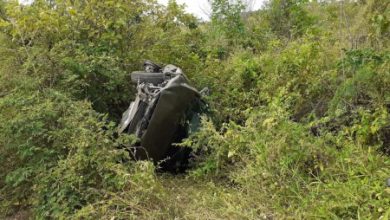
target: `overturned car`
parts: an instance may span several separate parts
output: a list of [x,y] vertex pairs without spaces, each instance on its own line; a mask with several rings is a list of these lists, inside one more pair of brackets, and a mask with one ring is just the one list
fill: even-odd
[[163,68],[156,64],[150,61],[145,61],[144,66],[144,71],[139,71],[131,73],[131,78],[132,82],[137,84],[137,94],[135,99],[127,110],[123,115],[119,128],[119,133],[128,133],[133,134],[140,140],[137,144],[131,151],[134,158],[138,160],[152,159],[155,162],[161,162],[162,166],[167,169],[180,169],[186,166],[191,151],[190,149],[176,146],[175,143],[179,143],[191,133],[195,131],[200,123],[200,117],[206,106],[202,99],[202,95],[206,90],[200,92],[189,84],[188,80],[180,68],[173,65],[168,65]]

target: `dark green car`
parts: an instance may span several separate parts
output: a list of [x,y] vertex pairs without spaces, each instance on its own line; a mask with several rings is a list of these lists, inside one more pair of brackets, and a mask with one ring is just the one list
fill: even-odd
[[119,134],[124,132],[136,135],[139,139],[139,143],[131,152],[136,160],[140,160],[151,159],[155,162],[162,162],[162,166],[169,167],[184,166],[182,162],[188,159],[190,153],[190,149],[176,146],[175,143],[179,143],[184,138],[185,138],[199,125],[200,117],[204,104],[201,93],[189,84],[187,79],[180,68],[172,65],[168,65],[163,68],[147,60],[144,65],[145,71],[131,73],[132,81],[137,84],[137,96],[123,115],[119,129]]

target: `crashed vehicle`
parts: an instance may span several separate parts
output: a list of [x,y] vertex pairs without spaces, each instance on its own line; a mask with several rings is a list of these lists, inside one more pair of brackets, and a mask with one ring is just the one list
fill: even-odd
[[133,157],[137,160],[146,160],[150,159],[167,169],[181,169],[186,167],[191,150],[189,148],[179,147],[175,144],[180,142],[199,127],[201,115],[206,106],[202,98],[202,94],[206,93],[206,89],[200,92],[189,84],[188,80],[181,69],[173,65],[168,65],[163,68],[156,64],[150,61],[144,61],[144,71],[136,71],[131,74],[131,78],[132,82],[137,84],[137,94],[135,99],[127,110],[123,115],[119,128],[119,133],[125,133],[134,134],[139,140],[135,147],[130,150]]

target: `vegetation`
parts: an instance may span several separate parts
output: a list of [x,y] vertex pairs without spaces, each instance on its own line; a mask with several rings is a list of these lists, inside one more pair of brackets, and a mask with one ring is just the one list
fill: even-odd
[[[241,1],[212,0],[211,22],[203,22],[184,12],[184,7],[171,0],[166,8],[151,0],[36,0],[30,5],[22,5],[14,0],[0,0],[0,219],[24,212],[32,219],[285,219],[388,219],[390,215],[390,192],[384,183],[390,176],[390,5],[388,0],[329,1],[271,0],[259,11],[246,13]],[[208,100],[212,112],[203,121],[201,130],[180,144],[194,148],[192,167],[185,174],[177,175],[156,172],[156,165],[148,161],[132,161],[122,146],[132,146],[135,138],[125,135],[118,137],[115,131],[122,112],[126,109],[135,92],[128,73],[138,69],[144,58],[163,63],[172,63],[182,67],[189,77],[200,88],[208,85],[212,92]]]

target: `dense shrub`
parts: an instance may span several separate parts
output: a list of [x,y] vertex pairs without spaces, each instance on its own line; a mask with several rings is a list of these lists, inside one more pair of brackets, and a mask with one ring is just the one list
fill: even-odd
[[[188,218],[193,219],[269,219],[274,218],[333,219],[387,219],[390,214],[389,203],[390,193],[384,183],[390,172],[390,104],[389,5],[387,0],[341,1],[270,0],[260,11],[243,13],[244,1],[212,1],[211,22],[200,22],[191,15],[184,13],[184,7],[171,0],[166,8],[151,0],[99,1],[95,0],[53,1],[37,0],[31,5],[21,5],[16,1],[0,1],[0,218],[27,211],[34,219],[138,219]],[[155,172],[155,165],[148,161],[132,161],[126,151],[135,141],[132,136],[116,134],[117,122],[134,95],[134,87],[129,82],[129,72],[139,68],[143,58],[163,63],[172,63],[181,66],[197,87],[209,86],[212,94],[206,98],[210,106],[210,114],[203,121],[201,129],[179,145],[193,147],[192,167],[187,174],[172,176]]]
[[221,181],[240,192],[242,196],[251,201],[266,201],[270,209],[284,216],[294,216],[298,218],[386,218],[388,214],[389,193],[385,188],[384,182],[389,172],[388,146],[389,122],[389,68],[388,53],[381,50],[366,48],[344,48],[344,43],[334,44],[339,36],[324,29],[303,33],[297,40],[286,42],[284,38],[269,41],[266,51],[237,50],[227,59],[219,61],[219,67],[208,66],[208,78],[215,93],[210,98],[216,113],[211,119],[204,119],[202,130],[184,142],[185,146],[192,146],[197,153],[194,160],[195,168],[190,173],[193,178],[217,182]]
[[196,158],[197,168],[190,173],[195,178],[215,178],[222,179],[242,191],[244,196],[252,201],[268,201],[269,208],[278,213],[303,217],[324,218],[331,216],[336,218],[379,217],[383,215],[389,202],[388,195],[384,189],[384,181],[388,176],[389,159],[377,153],[378,145],[367,147],[358,140],[352,140],[348,129],[336,135],[329,132],[322,133],[321,137],[313,136],[309,127],[289,120],[288,114],[280,107],[276,109],[265,109],[250,116],[245,125],[241,126],[231,123],[223,127],[219,132],[210,122],[204,121],[203,129],[185,143],[194,147],[202,156]]
[[[193,67],[198,62],[196,52],[189,43],[197,41],[196,19],[192,16],[183,13],[183,8],[172,1],[166,9],[151,1],[54,1],[36,1],[30,6],[21,5],[15,1],[1,1],[0,67],[0,159],[1,217],[11,214],[20,209],[31,209],[35,218],[81,218],[95,216],[121,216],[125,218],[140,216],[150,217],[164,215],[150,210],[163,210],[166,206],[161,202],[162,192],[154,172],[154,164],[147,162],[132,162],[124,147],[132,147],[133,138],[126,136],[116,137],[116,123],[122,112],[128,105],[133,95],[133,86],[130,82],[128,73],[137,68],[142,60],[149,58],[164,62],[176,62],[184,67]],[[176,32],[177,28],[181,29],[187,33]],[[163,53],[164,47],[170,51]],[[179,60],[185,56],[184,62]]]

